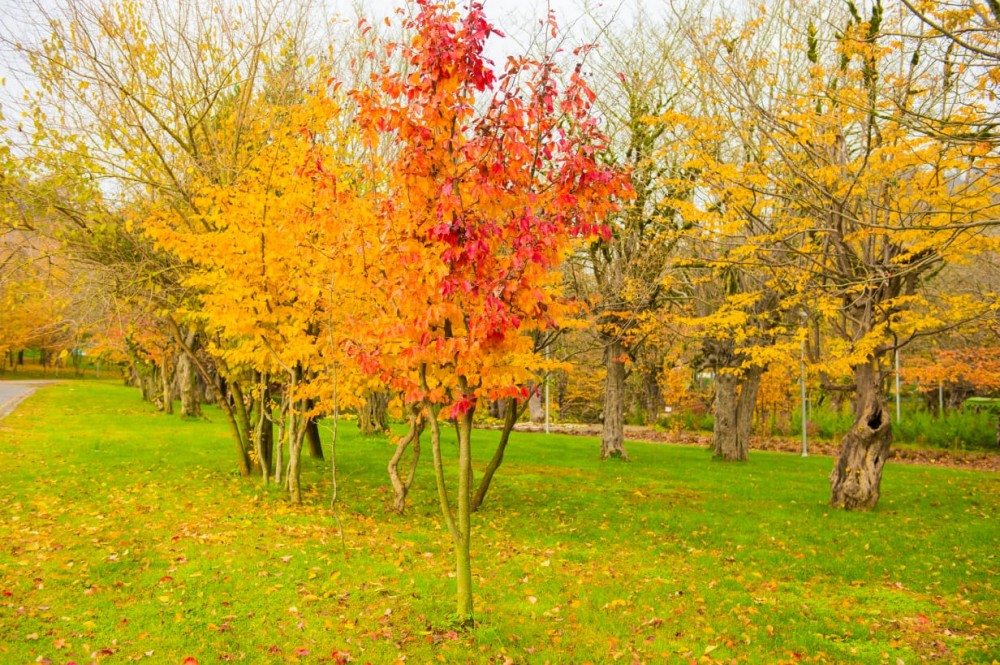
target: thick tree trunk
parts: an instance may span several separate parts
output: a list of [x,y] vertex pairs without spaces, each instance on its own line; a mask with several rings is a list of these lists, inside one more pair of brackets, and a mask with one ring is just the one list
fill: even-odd
[[642,373],[642,383],[641,402],[645,418],[644,425],[652,425],[656,423],[663,407],[663,401],[662,390],[659,383],[658,376],[659,372],[648,369]]
[[323,460],[324,456],[322,448],[322,443],[318,424],[315,419],[309,418],[305,424],[305,435],[309,456],[315,459]]
[[761,376],[761,370],[746,370],[743,378],[729,372],[717,372],[716,377],[716,391],[714,411],[714,425],[713,438],[714,448],[713,457],[726,461],[748,461],[750,437],[752,432],[752,418]]
[[855,378],[857,393],[854,424],[843,439],[840,457],[830,475],[831,489],[831,505],[851,510],[869,510],[876,506],[880,497],[880,486],[883,467],[888,457],[891,441],[891,419],[879,386],[877,365],[873,362],[855,368]]
[[731,373],[716,372],[715,383],[714,418],[714,427],[713,436],[714,448],[713,457],[729,461],[745,461],[748,457],[748,451],[741,448],[737,433],[738,390],[739,384],[738,377]]
[[365,392],[363,405],[358,409],[358,426],[362,435],[366,436],[385,433],[388,429],[388,412],[389,394],[384,391],[376,391],[370,390]]
[[742,382],[738,408],[737,427],[738,439],[745,442],[745,446],[748,450],[752,433],[753,417],[756,405],[763,369],[759,368],[747,369]]
[[[182,353],[177,362],[176,371],[181,403],[181,415],[185,417],[201,417],[201,405],[199,397],[197,383],[198,377],[196,369],[189,353]],[[195,352],[196,332],[192,330],[188,332],[185,345],[190,352]]]
[[624,447],[625,382],[626,376],[625,364],[621,359],[625,352],[624,347],[618,339],[609,342],[605,350],[605,358],[607,369],[604,406],[604,419],[602,432],[601,453],[601,459],[616,458],[627,460],[628,456]]
[[528,406],[529,418],[532,423],[543,423],[545,420],[545,415],[544,404],[542,395],[543,387],[530,380],[527,385],[529,392]]
[[[305,434],[308,451],[311,458],[322,460],[324,459],[322,444],[318,423],[315,417],[309,417],[305,422]],[[314,409],[315,404],[313,400],[306,400],[304,406],[308,413]]]
[[159,410],[160,407],[160,401],[157,396],[162,394],[156,383],[156,375],[155,368],[140,366],[138,373],[138,378],[141,390],[143,400],[152,404],[156,405]]

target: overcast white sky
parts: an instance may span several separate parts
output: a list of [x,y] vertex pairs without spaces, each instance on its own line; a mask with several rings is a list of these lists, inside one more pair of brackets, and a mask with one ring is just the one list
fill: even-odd
[[[550,7],[554,9],[559,25],[581,35],[592,33],[597,22],[628,19],[644,0],[612,0],[600,2],[593,0],[486,0],[484,6],[487,14],[495,26],[508,35],[506,40],[493,39],[492,48],[512,52],[522,50],[517,46],[524,43],[527,34],[545,17]],[[61,7],[72,0],[0,0],[0,36],[6,41],[36,41],[40,33],[46,33],[44,14],[58,15]],[[379,18],[392,15],[404,0],[308,0],[316,9],[317,17],[353,19],[357,14],[359,6],[368,17]],[[24,66],[10,50],[9,45],[2,45],[0,49],[0,78],[4,78],[9,86],[18,87]],[[7,98],[11,94],[9,90],[1,95]],[[190,0],[172,0],[183,3]]]

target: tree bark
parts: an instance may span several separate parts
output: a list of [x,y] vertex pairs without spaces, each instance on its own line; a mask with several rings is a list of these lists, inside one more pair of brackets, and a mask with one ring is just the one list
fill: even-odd
[[252,437],[252,428],[250,415],[247,409],[247,400],[238,380],[231,379],[226,383],[232,398],[232,409],[235,421],[243,441],[247,443],[246,447],[249,448]]
[[[409,416],[409,426],[407,434],[398,442],[394,454],[388,464],[388,471],[394,491],[394,509],[397,514],[402,514],[405,509],[405,500],[414,479],[416,467],[420,456],[420,437],[426,424],[417,409],[411,409]],[[413,445],[411,461],[405,480],[400,476],[400,467],[402,458],[407,448]]]
[[[185,417],[200,417],[202,413],[197,387],[197,373],[189,353],[184,353],[178,358],[176,371],[181,403],[181,415]],[[192,353],[195,349],[194,345],[197,339],[195,330],[191,330],[186,334],[185,345]]]
[[642,388],[640,400],[644,414],[645,425],[652,425],[656,423],[663,407],[663,401],[662,390],[659,383],[658,376],[662,368],[655,369],[647,367],[642,374]]
[[253,438],[257,461],[257,468],[265,484],[270,480],[271,454],[267,440],[268,434],[273,435],[273,426],[267,412],[269,403],[268,386],[262,383],[261,385],[256,424],[254,430]]
[[463,625],[471,625],[473,621],[473,605],[471,563],[471,492],[472,488],[471,435],[474,409],[471,409],[457,419],[459,439],[459,471],[457,503],[457,528],[459,537],[455,541],[457,589],[457,601],[456,612],[459,623]]
[[301,368],[297,367],[292,371],[289,393],[287,416],[288,463],[285,482],[292,503],[301,504],[301,488],[300,479],[302,446],[305,435],[305,424],[307,420],[302,414],[305,404],[300,402],[298,411],[293,400],[301,377]]
[[738,388],[738,377],[730,372],[716,372],[715,380],[714,425],[713,437],[714,443],[713,457],[731,461],[745,461],[748,457],[747,451],[741,448],[737,434]]
[[544,388],[533,381],[529,381],[527,385],[529,392],[528,406],[529,418],[532,423],[543,423],[545,419],[545,412],[541,392]]
[[[309,417],[305,422],[305,434],[308,451],[311,458],[322,460],[324,459],[322,444],[318,423],[315,417]],[[305,400],[304,407],[308,413],[314,409],[315,404],[314,400]]]
[[742,378],[731,372],[717,372],[713,436],[714,448],[713,457],[725,461],[747,461],[749,456],[749,446],[752,429],[752,418],[761,376],[761,369],[748,369]]
[[504,454],[513,428],[525,408],[523,404],[519,410],[516,399],[511,398],[506,401],[504,426],[497,447],[493,456],[485,469],[476,491],[472,499],[471,510],[476,513],[481,506],[490,488],[492,479],[503,461]]
[[364,404],[358,409],[358,426],[362,435],[366,436],[385,433],[388,429],[388,411],[389,393],[379,390],[367,390],[364,396]]
[[624,446],[625,381],[626,375],[625,365],[621,358],[625,352],[624,347],[620,341],[616,339],[609,342],[605,350],[605,358],[607,370],[605,389],[604,414],[601,448],[601,459],[616,458],[628,461],[628,456]]
[[851,510],[870,510],[876,506],[880,497],[880,486],[883,467],[888,456],[891,442],[891,419],[881,392],[876,363],[872,361],[854,369],[857,392],[854,423],[843,439],[840,457],[830,475],[831,489],[831,505]]
[[[186,344],[178,325],[169,315],[165,320],[169,324],[174,335],[174,339],[181,347],[185,354],[187,359],[191,361],[205,383],[214,382],[216,389],[220,396],[219,405],[227,420],[232,438],[237,452],[239,472],[243,476],[251,476],[251,465],[248,452],[248,442],[241,436],[235,415],[223,388],[222,380],[217,373],[214,377],[201,360],[197,358],[193,349]],[[225,373],[221,359],[217,359],[221,372]]]
[[163,362],[160,369],[161,373],[162,401],[163,405],[162,409],[165,414],[173,414],[173,376],[170,370],[169,359],[170,353],[166,351],[163,355]]

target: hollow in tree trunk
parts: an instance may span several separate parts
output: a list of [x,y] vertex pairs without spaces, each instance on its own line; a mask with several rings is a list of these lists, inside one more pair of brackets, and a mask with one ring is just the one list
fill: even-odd
[[890,451],[891,437],[891,419],[879,386],[877,365],[873,361],[854,369],[857,392],[854,423],[843,439],[840,457],[830,475],[831,489],[831,505],[851,510],[869,510],[876,506],[880,497],[880,486],[883,468]]
[[624,447],[624,424],[626,368],[622,358],[626,350],[620,341],[614,338],[605,349],[605,357],[607,369],[605,389],[604,414],[601,447],[601,459],[616,458],[627,460],[628,456]]
[[759,386],[761,374],[761,369],[747,369],[742,377],[730,372],[718,372],[716,376],[716,389],[713,438],[714,446],[713,457],[726,461],[747,461],[748,457],[750,438],[752,431],[752,418]]

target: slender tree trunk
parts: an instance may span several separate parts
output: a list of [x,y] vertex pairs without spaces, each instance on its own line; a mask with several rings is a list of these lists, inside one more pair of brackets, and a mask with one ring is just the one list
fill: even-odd
[[306,419],[301,413],[305,406],[304,401],[299,403],[297,409],[294,399],[301,376],[301,368],[297,367],[292,371],[291,382],[289,388],[288,410],[287,417],[288,423],[287,434],[289,459],[286,474],[286,486],[292,503],[301,504],[301,494],[300,477],[302,444],[305,436],[305,427]]
[[161,380],[163,411],[167,414],[173,414],[173,376],[170,367],[169,361],[170,353],[166,351],[163,355],[163,363],[161,367]]
[[468,467],[466,460],[469,453],[469,436],[460,434],[464,429],[467,433],[471,428],[471,418],[467,428],[464,423],[465,415],[460,419],[464,422],[459,426],[459,476],[458,509],[459,517],[457,521],[451,506],[446,485],[441,450],[441,434],[437,406],[427,405],[427,415],[431,433],[431,443],[436,483],[443,517],[455,548],[457,588],[456,601],[456,617],[461,624],[470,624],[473,620],[473,610],[470,543],[468,489],[469,481],[467,474]]
[[457,526],[459,537],[456,541],[457,604],[456,611],[460,624],[471,624],[473,620],[473,604],[471,562],[471,493],[472,489],[471,458],[471,436],[473,416],[473,408],[457,419],[459,438],[459,471],[457,505]]
[[[176,322],[169,315],[166,319],[174,334],[174,340],[179,344],[186,355],[186,359],[191,361],[203,381],[214,384],[220,396],[219,406],[226,418],[237,454],[238,466],[241,476],[251,476],[251,465],[248,452],[248,441],[241,435],[234,412],[222,383],[222,377],[217,373],[214,377],[201,360],[197,358],[193,349],[186,343]],[[221,374],[227,374],[220,358],[217,360]]]
[[504,426],[497,447],[493,456],[485,469],[476,491],[472,499],[471,510],[476,513],[481,506],[490,488],[492,479],[502,463],[510,435],[516,422],[523,412],[524,406],[519,409],[515,398],[506,399]]
[[295,504],[301,504],[301,453],[305,430],[302,422],[294,422],[300,418],[292,413],[290,417],[290,425],[288,434],[289,452],[288,467],[286,473],[286,485],[290,500]]
[[[388,464],[388,471],[394,491],[394,509],[396,513],[401,514],[405,511],[405,500],[414,479],[416,469],[420,454],[420,439],[425,423],[418,410],[411,410],[408,419],[409,425],[407,433],[397,444],[396,449]],[[402,458],[407,448],[413,446],[411,461],[405,480],[400,476],[400,467]]]
[[854,423],[843,439],[840,457],[830,475],[831,489],[831,505],[851,510],[869,510],[876,506],[880,497],[880,486],[883,468],[890,451],[891,437],[891,420],[880,388],[876,361],[872,361],[854,369],[857,394]]
[[284,445],[286,437],[286,420],[283,416],[279,421],[278,431],[273,452],[274,485],[280,486],[282,482],[283,458]]
[[266,384],[261,383],[256,425],[254,429],[254,445],[258,462],[258,469],[265,484],[269,481],[271,456],[267,440],[269,434],[273,437],[273,426],[268,414],[269,402],[268,388]]
[[625,352],[624,346],[618,339],[611,340],[605,350],[605,358],[607,370],[605,389],[604,416],[601,447],[601,459],[616,458],[627,460],[628,456],[624,447],[625,382],[626,374],[625,365],[621,359]]
[[251,431],[252,433],[251,419],[247,409],[247,402],[246,397],[239,382],[235,379],[230,379],[227,384],[232,397],[232,409],[235,421],[243,441],[247,442],[247,449],[252,438]]
[[369,390],[365,392],[363,405],[358,409],[358,427],[362,435],[366,436],[385,433],[388,429],[388,410],[389,394],[381,390]]
[[749,446],[752,429],[752,420],[761,374],[760,369],[749,369],[742,378],[731,372],[717,372],[713,435],[714,447],[713,457],[725,461],[748,461]]

